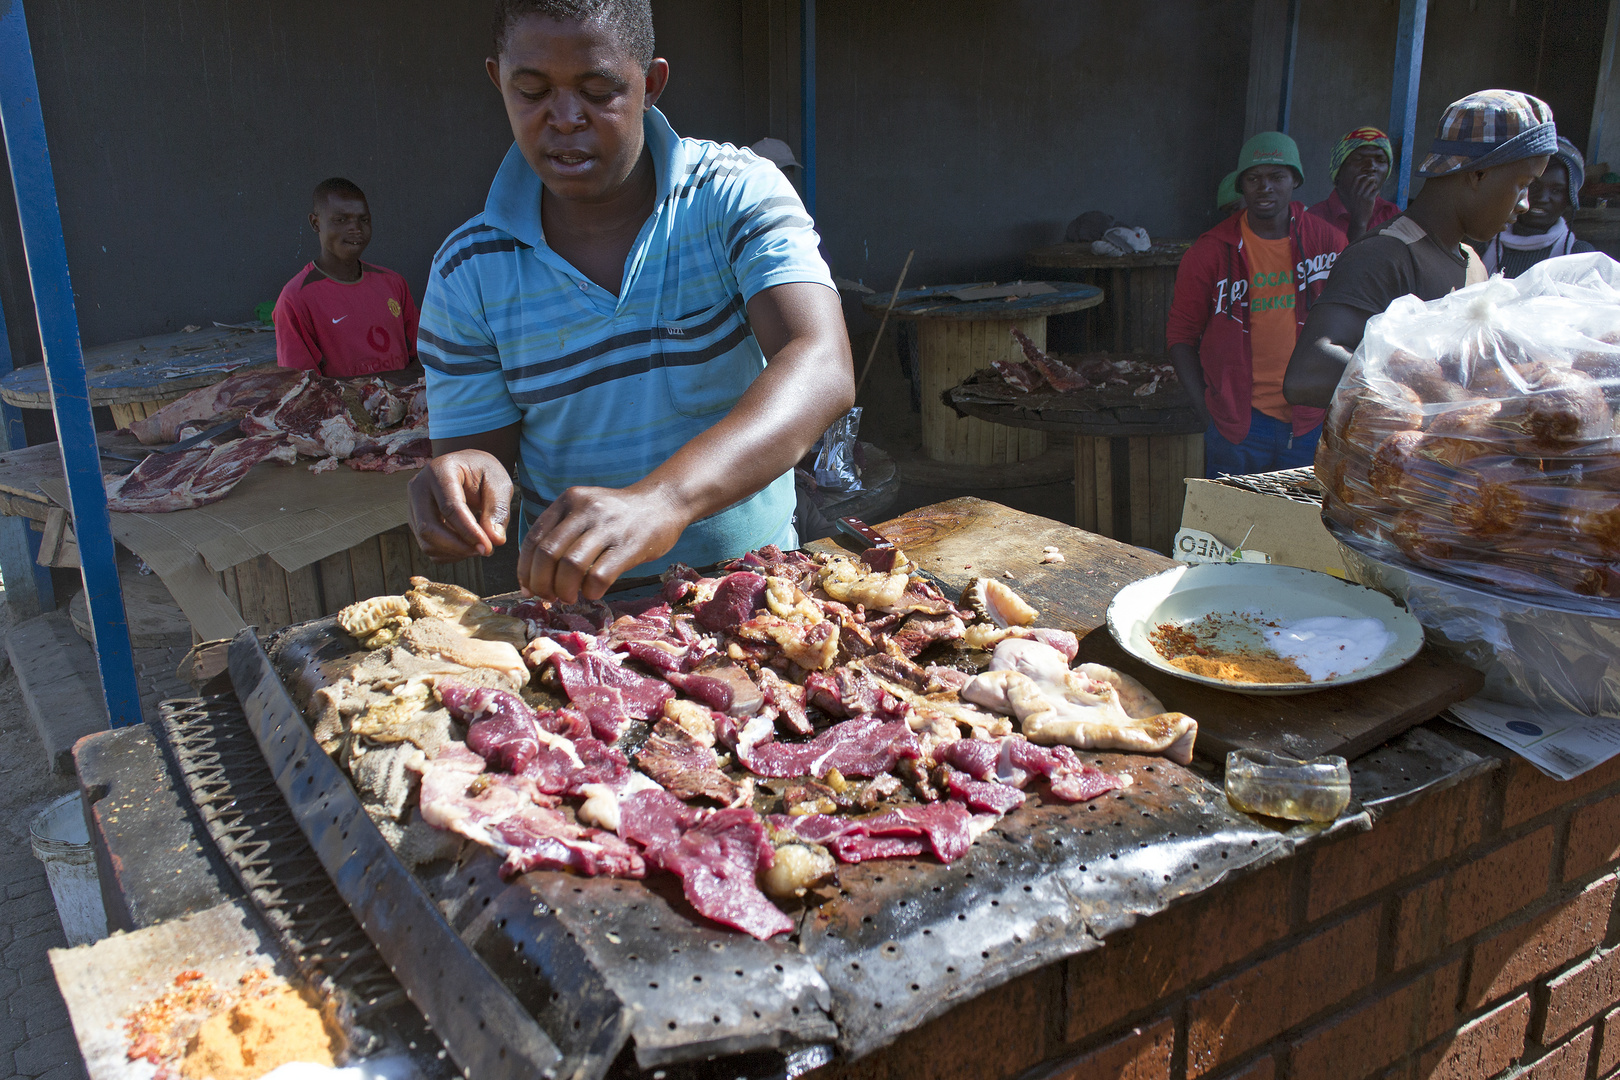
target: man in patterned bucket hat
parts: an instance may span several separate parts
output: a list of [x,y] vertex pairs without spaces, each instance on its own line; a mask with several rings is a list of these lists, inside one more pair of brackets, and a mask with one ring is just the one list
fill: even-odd
[[1382,313],[1395,298],[1413,293],[1425,302],[1486,278],[1485,265],[1465,240],[1488,241],[1529,208],[1527,192],[1558,148],[1551,107],[1537,98],[1515,91],[1495,89],[1475,93],[1448,106],[1419,173],[1428,179],[1404,213],[1348,247],[1341,256],[1299,336],[1284,382],[1284,395],[1291,404],[1325,408],[1363,335],[1368,318]]

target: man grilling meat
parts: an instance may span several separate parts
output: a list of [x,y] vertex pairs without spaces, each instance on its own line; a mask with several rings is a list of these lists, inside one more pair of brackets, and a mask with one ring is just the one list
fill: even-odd
[[519,579],[526,592],[545,598],[599,598],[620,575],[651,575],[675,560],[701,566],[771,543],[794,547],[792,466],[853,399],[852,368],[839,302],[813,226],[793,188],[773,163],[727,144],[680,138],[654,105],[669,79],[669,64],[655,57],[649,0],[499,0],[488,74],[501,92],[516,141],[497,173],[483,211],[450,236],[435,258],[423,306],[418,347],[427,369],[434,460],[411,484],[411,521],[423,550],[439,561],[486,554],[504,542],[513,494],[521,497]]

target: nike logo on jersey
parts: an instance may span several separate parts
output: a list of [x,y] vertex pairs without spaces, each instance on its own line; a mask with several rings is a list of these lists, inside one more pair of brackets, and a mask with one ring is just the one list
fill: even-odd
[[347,318],[347,316],[342,316],[344,317],[334,318],[331,320],[333,324],[337,324]]

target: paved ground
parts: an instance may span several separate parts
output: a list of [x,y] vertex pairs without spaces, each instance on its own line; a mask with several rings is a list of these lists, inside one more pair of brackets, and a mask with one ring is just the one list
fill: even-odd
[[[74,1080],[86,1076],[66,1012],[52,976],[45,950],[66,945],[42,866],[32,854],[27,827],[35,813],[56,796],[75,787],[73,780],[51,775],[46,765],[44,752],[27,716],[15,675],[7,665],[0,687],[0,890],[0,1059],[0,1080],[19,1078]],[[12,620],[9,608],[0,600],[0,637],[9,630]]]
[[[86,1076],[63,1002],[55,984],[45,950],[66,945],[42,865],[33,855],[28,834],[29,821],[53,798],[76,787],[75,781],[50,774],[44,751],[27,714],[14,672],[7,666],[0,683],[0,1080],[35,1078],[42,1080],[77,1080]],[[135,649],[135,658],[141,684],[143,713],[154,717],[159,700],[190,695],[192,689],[174,674],[185,649]],[[14,620],[0,585],[0,641]]]

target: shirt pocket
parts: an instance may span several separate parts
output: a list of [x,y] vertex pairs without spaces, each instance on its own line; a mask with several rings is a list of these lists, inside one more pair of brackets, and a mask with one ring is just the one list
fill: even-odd
[[673,410],[686,417],[703,417],[729,410],[763,369],[764,359],[748,328],[739,297],[729,296],[706,309],[679,318],[661,320],[658,331],[660,363]]

